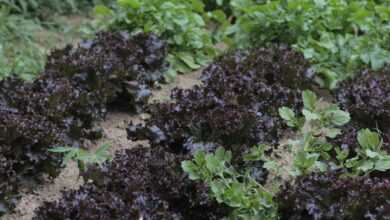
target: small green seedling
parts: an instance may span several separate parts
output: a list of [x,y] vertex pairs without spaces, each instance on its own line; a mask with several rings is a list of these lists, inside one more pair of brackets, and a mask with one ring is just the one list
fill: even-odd
[[[292,109],[285,107],[279,108],[279,114],[286,122],[288,126],[299,129],[299,134],[297,140],[289,141],[295,150],[295,154],[291,174],[295,176],[306,174],[315,170],[319,170],[320,172],[324,172],[332,168],[344,168],[352,171],[351,175],[358,175],[367,174],[373,171],[379,171],[384,172],[390,169],[390,155],[386,154],[382,149],[382,140],[379,133],[364,129],[358,132],[357,138],[360,146],[357,146],[357,155],[349,159],[350,151],[331,144],[327,140],[337,137],[342,132],[339,127],[344,125],[350,121],[350,117],[349,113],[341,110],[338,106],[324,102],[318,99],[316,95],[310,91],[304,91],[302,96],[304,104],[304,108],[302,112],[303,117],[298,117]],[[336,153],[336,159],[333,159],[330,154],[331,150]]]
[[72,160],[77,162],[80,169],[80,170],[84,171],[85,170],[87,165],[92,164],[96,164],[100,165],[104,163],[104,162],[112,159],[112,158],[109,154],[108,150],[111,146],[110,144],[106,143],[102,145],[94,152],[89,152],[83,149],[71,147],[58,147],[50,149],[49,148],[49,152],[58,153],[64,154],[63,163],[65,165],[70,161]]
[[[190,180],[196,180],[205,182],[210,187],[211,195],[219,203],[223,203],[234,209],[229,218],[230,219],[241,219],[245,220],[254,219],[276,219],[276,204],[273,200],[273,194],[267,190],[247,173],[243,174],[239,173],[231,164],[232,154],[230,151],[226,151],[222,148],[218,148],[214,154],[207,154],[202,151],[197,151],[192,161],[186,161],[182,162],[182,168],[189,176]],[[253,148],[252,151],[244,158],[251,160],[256,160],[262,157],[263,149],[257,148]]]
[[279,109],[279,114],[286,122],[288,126],[299,129],[299,135],[297,140],[290,141],[294,147],[295,155],[291,174],[296,175],[306,174],[314,170],[318,170],[325,172],[329,167],[334,166],[331,162],[329,164],[331,157],[329,152],[335,148],[326,140],[329,138],[334,138],[341,134],[341,130],[340,127],[346,124],[350,121],[350,116],[348,112],[343,111],[336,105],[325,102],[317,97],[316,94],[307,90],[302,93],[302,97],[304,105],[302,112],[302,116],[300,117],[291,109],[287,107],[283,107]]
[[357,139],[360,146],[357,150],[357,155],[354,157],[345,161],[345,166],[353,170],[357,174],[364,174],[369,173],[373,171],[377,171],[384,172],[390,169],[390,155],[383,151],[382,148],[383,143],[379,133],[372,131],[368,129],[364,129],[360,131],[359,130]]

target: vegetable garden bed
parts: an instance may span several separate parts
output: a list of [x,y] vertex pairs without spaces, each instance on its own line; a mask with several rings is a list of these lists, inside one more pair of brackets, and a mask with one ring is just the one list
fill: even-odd
[[[53,51],[48,57],[45,68],[33,82],[25,82],[13,76],[0,80],[0,214],[11,213],[23,193],[30,193],[43,183],[44,176],[57,177],[64,164],[71,160],[77,162],[83,184],[63,191],[53,200],[43,201],[30,217],[35,220],[96,219],[100,220],[159,219],[319,219],[390,219],[390,69],[388,41],[390,11],[385,1],[315,1],[309,0],[273,1],[158,1],[121,0],[109,7],[100,6],[95,9],[102,17],[94,24],[107,31],[98,32],[94,39]],[[142,121],[133,121],[114,129],[121,130],[121,137],[113,135],[111,139],[128,137],[126,141],[113,141],[111,153],[108,145],[102,145],[91,152],[88,146],[99,141],[106,131],[95,125],[114,111],[142,116]],[[180,74],[202,68],[194,86],[172,88],[170,96],[150,100],[151,94]],[[224,52],[215,46],[223,40],[230,49]],[[343,15],[338,22],[335,15]]]
[[[299,176],[292,184],[290,180],[272,200],[267,193],[272,193],[251,185],[247,181],[253,181],[263,185],[267,180],[267,172],[275,172],[268,157],[278,145],[283,136],[295,132],[287,126],[273,109],[285,106],[290,106],[297,111],[311,104],[301,102],[302,89],[315,85],[302,80],[308,68],[303,58],[285,47],[274,47],[269,49],[260,49],[245,53],[240,52],[224,56],[204,70],[202,76],[203,84],[187,90],[174,90],[172,94],[173,102],[152,104],[148,109],[151,116],[144,125],[130,125],[128,129],[129,138],[136,140],[147,139],[152,144],[150,148],[139,147],[116,155],[112,163],[107,163],[102,167],[92,167],[81,175],[90,182],[79,190],[66,192],[59,201],[46,204],[38,210],[36,219],[66,218],[87,219],[93,218],[110,219],[219,219],[230,214],[238,216],[250,215],[260,219],[275,219],[277,215],[284,219],[357,219],[370,216],[376,219],[387,219],[389,207],[388,201],[390,189],[388,172],[383,172],[372,167],[367,170],[363,165],[371,160],[359,158],[357,167],[338,165],[341,156],[338,147],[323,150],[297,152],[292,167],[284,167]],[[368,123],[352,116],[353,129],[348,129],[341,126],[349,121],[349,115],[334,107],[330,107],[331,115],[327,120],[334,120],[334,126],[346,131],[333,140],[329,137],[325,139],[336,146],[342,147],[343,152],[350,151],[343,160],[351,159],[362,150],[366,140],[369,146],[382,145],[384,151],[389,152],[387,133],[383,133],[382,143],[374,143],[375,133],[369,133],[369,138],[358,132],[360,128],[367,126],[373,129],[378,128],[375,119]],[[381,72],[372,74],[361,84],[387,77],[388,73]],[[260,143],[272,146],[262,154],[263,149],[252,148]],[[388,87],[375,83],[377,91],[388,92]],[[310,163],[314,151],[322,155]],[[212,153],[221,145],[227,152],[218,150],[214,158]],[[370,174],[360,178],[358,173],[370,170]],[[280,184],[282,180],[276,178],[268,181],[274,184]],[[348,81],[340,94],[348,93]],[[357,137],[358,134],[368,139],[363,141]],[[300,153],[305,153],[308,158],[300,158]],[[276,79],[281,76],[285,76],[286,81]],[[235,172],[247,174],[242,176],[236,176]],[[213,169],[216,176],[202,177],[202,175],[213,175]],[[335,128],[323,128],[328,132]],[[353,81],[354,85],[358,86],[360,82]],[[387,130],[387,125],[378,129]],[[195,156],[194,163],[188,162]],[[313,121],[313,130],[317,121]],[[319,135],[317,141],[323,141]],[[324,172],[322,165],[327,166]]]

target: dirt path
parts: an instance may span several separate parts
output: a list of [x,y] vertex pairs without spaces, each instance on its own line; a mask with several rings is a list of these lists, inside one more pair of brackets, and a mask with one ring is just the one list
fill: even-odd
[[199,79],[201,75],[202,70],[198,70],[189,74],[182,75],[178,75],[176,78],[175,82],[173,82],[169,84],[163,85],[163,88],[159,90],[155,90],[153,93],[153,97],[151,98],[151,102],[155,101],[159,102],[169,100],[170,93],[173,88],[177,87],[185,89],[188,89],[195,85],[197,85],[201,83]]
[[[70,163],[54,181],[49,181],[33,192],[33,193],[24,195],[17,205],[14,214],[5,216],[0,220],[31,220],[34,215],[34,210],[46,201],[54,201],[61,197],[61,191],[73,189],[78,189],[83,183],[82,178],[79,178],[79,171],[77,165],[74,163]],[[92,149],[97,147],[104,143],[110,143],[111,146],[110,151],[111,155],[120,150],[131,148],[140,144],[147,145],[147,142],[133,142],[127,139],[127,135],[125,129],[130,121],[137,123],[142,122],[147,115],[132,115],[122,112],[110,112],[105,120],[98,125],[104,129],[104,137],[96,142],[92,142],[88,144]],[[162,86],[162,89],[154,91],[151,101],[164,101],[169,99],[170,92],[174,87],[186,88],[190,88],[194,85],[200,83],[199,78],[201,71],[197,71],[192,73],[178,76],[175,82]]]

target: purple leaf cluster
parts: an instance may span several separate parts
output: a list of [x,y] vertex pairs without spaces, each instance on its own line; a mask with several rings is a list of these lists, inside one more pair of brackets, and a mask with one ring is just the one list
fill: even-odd
[[102,167],[92,167],[82,176],[89,182],[78,190],[64,192],[62,198],[56,202],[46,203],[36,211],[36,216],[33,220],[60,219],[77,219],[82,220],[91,219],[98,220],[115,219],[119,220],[138,219],[152,220],[169,219],[175,220],[182,219],[220,219],[228,213],[228,209],[209,199],[206,186],[189,180],[181,168],[181,161],[185,159],[184,157],[157,149],[150,149],[138,147],[118,154],[111,163],[107,163]]
[[309,70],[308,63],[298,54],[283,46],[275,46],[267,49],[263,48],[253,50],[249,52],[238,52],[226,55],[222,57],[203,71],[202,78],[203,84],[187,90],[175,89],[171,96],[174,102],[168,103],[159,103],[149,106],[150,119],[143,125],[135,125],[131,124],[128,128],[128,135],[132,140],[148,139],[153,147],[163,147],[170,152],[181,153],[193,152],[201,146],[205,147],[208,152],[221,145],[234,153],[237,157],[256,144],[265,143],[275,144],[288,127],[278,116],[277,109],[283,106],[289,106],[296,110],[302,107],[300,89],[310,87],[310,80],[305,77]]
[[380,130],[390,132],[390,67],[386,67],[379,71],[375,72],[366,70],[361,73],[358,77],[344,82],[340,84],[339,89],[335,91],[335,95],[338,101],[345,109],[351,113],[353,119],[362,123],[367,127],[380,128]]
[[26,82],[10,76],[0,82],[0,214],[8,211],[11,207],[18,192],[26,187],[30,188],[35,182],[39,182],[42,173],[53,176],[57,174],[61,160],[58,156],[48,152],[48,148],[58,145],[70,145],[77,146],[82,138],[99,137],[99,132],[93,128],[94,122],[104,118],[108,105],[114,106],[118,103],[126,103],[127,110],[138,109],[146,103],[151,93],[150,89],[155,82],[162,80],[161,72],[165,67],[164,59],[167,51],[165,43],[152,35],[141,34],[131,37],[125,33],[112,33],[104,32],[97,35],[96,39],[82,42],[75,48],[69,46],[64,49],[55,51],[49,56],[47,66],[39,78],[32,82]]
[[295,184],[286,184],[277,196],[281,219],[292,220],[304,219],[323,220],[368,219],[366,220],[381,219],[390,219],[390,180],[386,178],[356,177],[344,177],[339,173],[327,173],[325,174],[312,174],[308,176],[300,177],[296,180]]

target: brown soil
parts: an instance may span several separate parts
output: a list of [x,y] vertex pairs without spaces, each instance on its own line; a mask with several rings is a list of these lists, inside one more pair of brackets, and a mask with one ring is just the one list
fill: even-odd
[[188,89],[195,85],[197,85],[201,83],[199,79],[202,71],[202,69],[200,69],[189,74],[179,75],[176,78],[174,82],[164,85],[163,84],[163,88],[159,90],[155,90],[153,93],[153,97],[151,98],[151,102],[158,102],[171,100],[170,99],[171,90],[176,87],[182,88],[184,89]]
[[[61,197],[61,191],[73,189],[78,189],[83,182],[82,178],[79,178],[79,169],[75,163],[70,163],[53,182],[48,180],[46,183],[32,193],[24,195],[17,205],[14,214],[5,216],[0,220],[30,220],[33,218],[35,209],[45,202],[53,201]],[[112,155],[118,151],[131,148],[140,145],[147,146],[148,142],[133,142],[127,139],[127,135],[125,129],[130,121],[137,123],[143,122],[142,121],[149,116],[145,114],[137,115],[132,115],[128,113],[120,112],[110,112],[107,116],[106,120],[98,124],[104,131],[104,137],[101,139],[95,142],[86,143],[87,147],[92,150],[100,146],[104,143],[108,143],[111,145],[110,152]],[[179,75],[173,83],[165,85],[159,90],[154,91],[152,101],[156,102],[169,100],[170,91],[175,87],[184,88],[190,88],[194,85],[200,83],[199,78],[201,70],[189,74]]]

